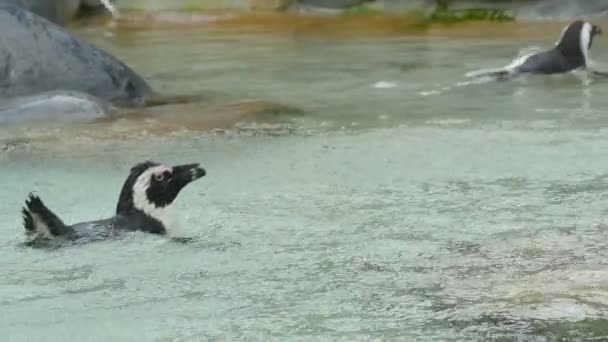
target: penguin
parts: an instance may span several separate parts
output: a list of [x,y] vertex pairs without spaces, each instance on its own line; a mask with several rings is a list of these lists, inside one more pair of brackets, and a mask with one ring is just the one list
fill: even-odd
[[601,34],[602,31],[600,27],[589,22],[581,20],[576,20],[565,27],[562,32],[561,36],[555,45],[552,49],[519,57],[510,64],[500,69],[488,70],[484,70],[467,74],[471,77],[490,76],[496,77],[499,80],[507,80],[523,74],[542,74],[544,75],[566,73],[576,70],[588,70],[589,62],[589,49],[591,48],[594,37]]
[[[117,237],[126,232],[140,231],[160,235],[167,235],[169,228],[169,213],[172,205],[180,191],[188,184],[206,175],[206,171],[197,163],[173,166],[169,166],[153,161],[144,161],[132,167],[120,193],[114,216],[104,219],[78,223],[70,225],[66,224],[36,196],[30,193],[22,209],[23,221],[27,239],[25,246],[39,247],[54,245],[61,245],[66,243],[81,244],[109,239]],[[179,242],[189,242],[189,238],[174,238]]]

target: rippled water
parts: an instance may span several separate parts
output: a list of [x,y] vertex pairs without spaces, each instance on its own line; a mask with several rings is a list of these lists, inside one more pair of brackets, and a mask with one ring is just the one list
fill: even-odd
[[[346,340],[419,340],[423,341],[600,339],[608,335],[608,274],[607,270],[608,146],[606,81],[583,82],[576,76],[533,78],[503,83],[463,83],[466,71],[506,64],[522,48],[532,45],[551,46],[557,34],[549,30],[526,37],[504,35],[483,38],[409,35],[347,37],[310,35],[301,32],[275,33],[183,27],[170,30],[121,30],[98,26],[75,30],[126,60],[165,93],[208,93],[208,102],[156,108],[152,117],[79,125],[14,126],[1,128],[0,257],[0,332],[9,341],[61,341]],[[209,174],[182,191],[177,202],[182,235],[198,237],[193,245],[180,245],[139,233],[122,240],[48,251],[21,249],[20,207],[29,191],[36,191],[67,223],[112,215],[121,184],[130,166],[146,158],[171,163],[200,161]],[[608,50],[602,37],[593,48],[593,58],[600,63]]]

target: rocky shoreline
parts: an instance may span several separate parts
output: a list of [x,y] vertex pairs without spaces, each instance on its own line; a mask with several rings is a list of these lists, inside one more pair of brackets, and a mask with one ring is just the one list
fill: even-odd
[[[57,112],[69,113],[87,108],[93,118],[109,114],[114,106],[128,108],[170,103],[177,100],[156,93],[143,77],[108,52],[73,35],[65,27],[69,21],[92,9],[103,10],[108,16],[113,7],[103,0],[0,0],[0,27],[3,33],[0,37],[0,60],[4,66],[0,71],[0,119],[11,120],[27,119],[23,113],[25,109],[52,107]],[[272,12],[281,17],[287,17],[277,12],[324,14],[338,14],[342,13],[383,15],[397,13],[428,12],[442,15],[428,16],[432,21],[471,20],[486,20],[565,19],[577,17],[605,16],[608,12],[608,2],[596,0],[577,2],[566,0],[511,0],[493,1],[485,0],[451,1],[417,0],[245,0],[228,2],[217,0],[216,5],[227,10],[261,11]],[[139,2],[135,0],[114,0],[114,4],[121,10],[129,11],[131,6],[141,4],[137,11],[159,11],[154,0]],[[164,11],[197,11],[196,1],[163,1]],[[215,1],[201,1],[201,5],[208,6]],[[128,22],[133,19],[127,15],[124,21]],[[459,11],[465,15],[451,16]],[[35,117],[46,116],[36,113]],[[508,15],[501,11],[510,11]]]
[[580,17],[608,17],[608,2],[600,0],[575,1],[569,0],[450,0],[446,1],[436,0],[247,0],[229,1],[221,0],[177,1],[150,0],[146,1],[124,0],[116,2],[119,8],[133,10],[152,10],[156,11],[169,10],[235,10],[258,11],[295,11],[311,14],[337,14],[357,8],[363,13],[367,10],[371,12],[393,14],[412,12],[427,12],[435,10],[440,3],[447,3],[450,10],[459,10],[475,8],[504,10],[509,12],[518,20],[537,20],[570,19]]
[[[460,11],[473,9],[496,10],[503,11],[516,20],[564,20],[582,17],[608,17],[608,2],[601,0],[574,1],[568,0],[238,0],[234,1],[218,0],[176,1],[154,0],[141,1],[137,0],[112,0],[116,7],[121,10],[150,11],[196,11],[217,10],[294,12],[311,15],[328,15],[346,13],[373,14],[399,14],[416,12],[431,13],[442,5],[451,11]],[[0,0],[0,4],[5,3],[19,6],[44,17],[58,24],[63,25],[85,13],[93,11],[105,11],[102,0]]]

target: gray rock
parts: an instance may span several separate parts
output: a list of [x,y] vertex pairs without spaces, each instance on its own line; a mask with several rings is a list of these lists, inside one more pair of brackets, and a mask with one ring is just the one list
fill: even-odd
[[421,10],[426,11],[435,8],[436,2],[433,0],[409,0],[405,1],[401,0],[382,0],[382,7],[386,10],[390,12],[397,12],[417,10]]
[[[518,19],[550,19],[569,20],[584,17],[608,17],[608,0],[587,0],[583,1],[565,0],[450,0],[449,5],[450,9],[456,10],[470,8],[503,9],[515,14]],[[373,0],[375,6],[388,12],[397,12],[417,10],[428,11],[434,10],[437,0]],[[314,9],[334,9],[339,10],[365,3],[365,0],[285,0],[284,9],[290,9],[294,7]]]
[[6,124],[22,122],[42,121],[53,122],[70,121],[68,122],[83,121],[91,121],[97,119],[108,117],[112,112],[112,106],[107,102],[84,93],[67,91],[52,91],[31,96],[27,96],[3,101],[0,101],[0,124]]
[[604,0],[588,0],[582,1],[560,0],[539,0],[535,1],[529,1],[519,7],[515,6],[517,9],[517,17],[521,19],[571,19],[585,16],[596,17],[600,16],[605,17],[608,13],[608,2]]
[[[449,5],[451,9],[461,9],[478,7],[508,10],[516,14],[517,19],[558,19],[563,20],[574,19],[585,16],[601,16],[605,17],[608,13],[608,1],[604,0],[587,0],[583,1],[563,0],[452,0]],[[433,0],[380,0],[387,10],[412,9],[420,9],[427,10],[433,8],[437,2]]]
[[39,93],[57,90],[77,91],[89,94],[114,104],[129,106],[141,104],[147,96],[152,95],[152,90],[146,82],[125,64],[99,48],[70,34],[62,28],[32,13],[17,7],[6,5],[0,5],[0,66],[0,98],[10,98],[34,95]]
[[[559,19],[563,20],[574,19],[585,16],[606,16],[608,13],[608,2],[605,0],[587,0],[583,1],[563,0],[465,0],[452,0],[450,3],[450,8],[457,9],[477,7],[490,8],[496,8],[508,10],[514,13],[518,19]],[[383,0],[389,1],[406,2],[402,0]]]

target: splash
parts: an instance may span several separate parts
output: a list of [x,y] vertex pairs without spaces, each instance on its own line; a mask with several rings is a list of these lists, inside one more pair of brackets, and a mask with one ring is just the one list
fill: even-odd
[[101,2],[104,6],[112,15],[112,16],[116,18],[119,17],[119,13],[117,8],[109,1],[111,0],[100,0]]
[[378,81],[371,86],[378,89],[387,89],[394,88],[398,86],[398,84],[397,82],[389,81]]
[[541,48],[537,46],[533,46],[521,49],[511,63],[502,67],[479,69],[467,72],[463,75],[467,80],[433,89],[425,90],[418,92],[422,96],[427,96],[438,95],[457,88],[488,83],[496,80],[497,79],[503,79],[511,75],[515,69],[525,62],[527,58],[541,50]]
[[423,90],[419,91],[419,95],[426,97],[434,95],[439,95],[457,88],[487,83],[495,79],[492,77],[487,76],[485,77],[481,77],[475,78],[471,80],[457,82],[453,84],[440,87],[433,89]]

